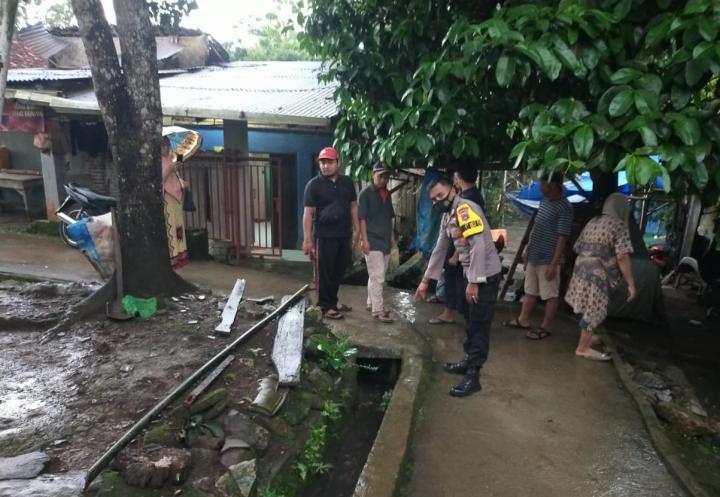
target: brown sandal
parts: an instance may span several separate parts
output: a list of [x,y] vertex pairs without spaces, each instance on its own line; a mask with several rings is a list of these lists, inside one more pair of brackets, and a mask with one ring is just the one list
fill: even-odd
[[344,318],[343,314],[334,309],[330,309],[324,313],[323,317],[334,320],[339,320]]
[[390,317],[390,313],[388,311],[384,311],[380,313],[378,313],[373,315],[373,317],[381,322],[386,323],[393,323],[394,319]]

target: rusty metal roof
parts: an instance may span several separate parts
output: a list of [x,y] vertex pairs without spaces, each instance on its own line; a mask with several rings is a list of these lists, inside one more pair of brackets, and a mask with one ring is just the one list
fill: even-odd
[[14,37],[12,41],[12,45],[10,53],[10,68],[43,68],[47,67],[47,59],[44,58],[35,53],[25,42]]

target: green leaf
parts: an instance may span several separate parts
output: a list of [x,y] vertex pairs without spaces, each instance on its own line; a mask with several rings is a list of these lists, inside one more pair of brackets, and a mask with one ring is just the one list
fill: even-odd
[[625,18],[630,11],[632,6],[632,0],[620,0],[613,9],[613,14],[616,20],[621,20]]
[[449,98],[447,93],[444,88],[440,87],[442,88],[438,88],[437,93],[438,98],[440,102],[444,105],[448,103]]
[[695,185],[699,190],[703,190],[707,184],[709,180],[709,176],[707,168],[703,162],[696,164],[692,174],[693,181]]
[[498,60],[495,73],[496,78],[498,85],[505,87],[509,86],[515,75],[515,67],[516,69],[515,59],[503,53]]
[[717,22],[714,17],[702,17],[698,22],[698,29],[700,34],[706,41],[710,42],[714,41],[717,36],[719,27]]
[[406,90],[403,94],[400,100],[405,103],[409,106],[413,105],[412,104],[413,96],[415,90],[411,87]]
[[629,90],[624,90],[617,94],[611,101],[609,105],[608,112],[611,117],[618,117],[624,115],[629,110],[633,103],[634,99],[634,91],[627,89]]
[[555,37],[553,42],[554,46],[554,52],[563,64],[566,67],[574,73],[578,77],[584,77],[587,73],[586,69],[579,61],[572,49],[559,37]]
[[657,137],[654,131],[650,127],[642,126],[639,130],[642,140],[645,146],[652,147],[656,147],[658,144]]
[[544,45],[539,45],[536,49],[540,59],[540,66],[543,71],[550,80],[553,81],[557,79],[562,68],[562,64],[552,52]]
[[683,86],[673,85],[671,92],[671,101],[673,106],[676,110],[680,110],[686,107],[691,97],[691,93],[688,89]]
[[709,8],[710,4],[710,0],[691,0],[686,3],[685,8],[683,12],[684,15],[699,14],[705,12]]
[[677,113],[668,113],[667,115],[675,132],[684,144],[688,146],[692,146],[699,142],[701,137],[701,131],[697,120],[693,118],[689,118],[683,114]]
[[706,41],[702,41],[695,46],[692,52],[693,59],[697,59],[703,57],[706,53],[714,49],[716,47],[713,43]]
[[648,157],[640,157],[637,161],[637,177],[639,185],[646,185],[657,176],[657,163]]
[[456,158],[460,158],[463,154],[465,145],[464,140],[460,139],[456,139],[453,145],[452,152],[454,157]]
[[583,63],[588,70],[593,70],[597,66],[599,59],[598,52],[594,48],[590,47],[583,47],[580,52],[580,56]]
[[617,71],[610,76],[611,82],[616,85],[626,84],[637,79],[643,75],[642,72],[635,69],[629,68],[624,68]]
[[658,165],[658,166],[661,172],[663,190],[668,194],[671,190],[671,180],[667,169],[661,164]]
[[659,113],[659,107],[657,95],[647,90],[642,89],[634,91],[634,100],[635,106],[638,112],[643,115],[655,115]]
[[427,156],[429,152],[432,147],[432,141],[427,135],[423,134],[419,134],[416,139],[416,146],[422,156]]
[[412,127],[416,127],[418,123],[420,116],[420,110],[418,109],[410,113],[408,121],[409,123]]
[[592,128],[587,125],[583,125],[576,130],[573,136],[573,146],[578,156],[584,159],[590,156],[594,142],[594,134]]
[[612,124],[601,114],[595,114],[590,117],[590,122],[595,132],[601,139],[605,140],[612,134],[616,131]]
[[523,141],[515,145],[512,150],[509,158],[513,158],[518,157],[525,153],[526,150],[529,142]]
[[636,80],[636,85],[651,92],[655,94],[660,94],[663,85],[662,80],[660,77],[654,74],[645,74]]
[[694,59],[688,61],[685,65],[685,80],[688,86],[692,87],[696,85],[702,79],[706,72],[708,67],[708,62],[704,59]]
[[565,131],[560,127],[555,125],[544,125],[539,129],[540,137],[543,138],[547,138],[551,137],[558,138],[564,138],[566,135]]
[[668,33],[672,20],[672,16],[669,14],[663,14],[661,18],[659,18],[657,23],[652,26],[648,31],[645,38],[645,48],[652,48],[668,37]]
[[531,129],[531,136],[535,139],[540,139],[540,129],[544,126],[550,122],[550,115],[548,111],[543,111],[538,114],[533,121]]

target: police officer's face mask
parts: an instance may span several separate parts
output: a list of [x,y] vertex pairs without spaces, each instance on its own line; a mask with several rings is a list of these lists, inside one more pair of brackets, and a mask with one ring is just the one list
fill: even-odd
[[452,190],[449,190],[447,194],[444,199],[441,200],[437,202],[438,208],[441,212],[448,212],[451,210],[452,204],[452,200],[450,197]]

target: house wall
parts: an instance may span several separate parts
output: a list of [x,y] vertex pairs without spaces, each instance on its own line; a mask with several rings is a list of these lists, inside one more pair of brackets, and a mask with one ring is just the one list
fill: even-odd
[[41,169],[40,158],[40,151],[33,146],[33,133],[29,132],[13,131],[0,132],[0,144],[6,147],[10,150],[13,169],[17,169],[34,170],[38,171]]
[[[332,144],[332,133],[327,131],[300,131],[257,129],[250,128],[249,133],[249,153],[262,153],[282,155],[294,155],[296,165],[294,178],[283,177],[283,182],[290,180],[294,182],[296,193],[296,203],[297,207],[294,220],[284,218],[283,222],[296,222],[298,227],[297,234],[298,244],[302,243],[302,228],[303,196],[305,186],[314,174],[314,159],[322,148]],[[223,145],[223,130],[218,128],[198,128],[193,128],[203,136],[203,149],[212,151],[214,147]]]

